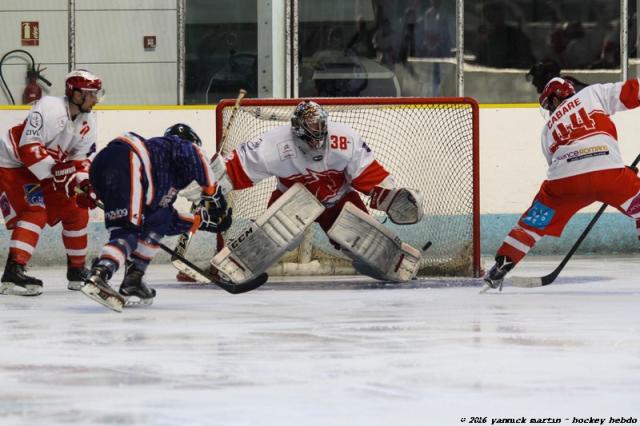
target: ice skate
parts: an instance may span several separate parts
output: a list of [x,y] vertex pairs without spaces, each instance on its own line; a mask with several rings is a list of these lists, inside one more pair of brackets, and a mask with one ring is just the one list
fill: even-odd
[[69,266],[67,270],[68,289],[75,291],[79,290],[83,287],[85,282],[90,278],[90,273],[89,269],[83,266],[81,267],[71,267]]
[[85,284],[80,290],[83,294],[101,304],[104,306],[117,312],[122,312],[126,300],[108,284],[108,280],[110,277],[110,273],[106,266],[100,265],[95,265],[90,272],[91,276],[87,280]]
[[156,293],[155,289],[149,287],[143,282],[144,271],[137,268],[135,264],[131,262],[127,262],[125,276],[119,290],[120,295],[124,297],[126,306],[145,305],[152,305]]
[[42,280],[25,274],[25,266],[18,263],[12,260],[8,259],[4,272],[1,279],[0,290],[0,294],[10,295],[31,296],[36,296],[42,294]]
[[480,292],[484,293],[490,289],[496,289],[501,292],[502,290],[504,278],[509,271],[515,266],[511,259],[505,256],[496,256],[496,262],[487,274],[482,278],[485,284]]

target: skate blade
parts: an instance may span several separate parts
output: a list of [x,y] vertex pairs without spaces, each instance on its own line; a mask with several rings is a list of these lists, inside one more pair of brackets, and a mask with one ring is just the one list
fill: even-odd
[[488,292],[490,290],[496,290],[497,294],[498,293],[502,292],[502,286],[500,286],[496,288],[489,286],[491,285],[485,284],[484,284],[482,289],[479,292],[479,294],[484,294]]
[[121,313],[124,307],[124,299],[120,296],[111,294],[108,292],[91,283],[87,283],[79,290],[84,294],[91,299],[112,310]]
[[137,296],[124,296],[125,302],[125,306],[128,307],[145,306],[149,306],[153,304],[154,298],[140,298]]
[[496,292],[500,292],[503,290],[500,288],[494,288],[487,284],[484,284],[482,288],[479,292],[479,294],[484,294],[488,292],[490,290],[496,290]]
[[10,282],[5,282],[0,285],[0,294],[8,295],[27,296],[37,296],[42,294],[42,286],[36,285],[25,285],[24,287],[16,285]]
[[67,286],[68,290],[76,291],[81,290],[81,289],[84,285],[84,282],[82,281],[69,281]]

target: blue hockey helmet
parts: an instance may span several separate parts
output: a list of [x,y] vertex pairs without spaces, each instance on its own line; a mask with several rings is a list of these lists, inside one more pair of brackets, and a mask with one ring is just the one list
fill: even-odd
[[181,139],[189,141],[193,143],[198,146],[202,146],[201,139],[191,127],[182,123],[178,123],[166,129],[164,136],[171,136],[171,135],[179,137]]

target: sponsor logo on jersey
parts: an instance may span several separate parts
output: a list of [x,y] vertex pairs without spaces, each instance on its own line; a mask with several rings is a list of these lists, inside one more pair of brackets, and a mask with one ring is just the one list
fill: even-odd
[[302,183],[320,202],[324,202],[336,196],[345,183],[345,177],[344,172],[335,170],[330,170],[319,172],[310,169],[306,169],[306,173],[295,175],[285,178],[280,178],[281,183],[288,188],[298,182]]
[[32,206],[39,206],[44,208],[45,206],[42,190],[39,184],[25,184],[23,187],[25,194],[25,199],[28,204]]
[[[30,114],[29,119],[29,124],[30,128],[29,131],[33,131],[35,133],[30,133],[32,134],[38,134],[39,132],[42,128],[43,124],[43,120],[42,116],[39,112],[35,111]],[[27,135],[31,134],[27,133]]]
[[[128,209],[126,208],[122,208],[118,209],[112,210],[105,212],[105,218],[108,220],[114,220],[120,218],[129,216],[128,215]],[[135,215],[134,219],[135,219],[139,216]]]
[[527,211],[523,223],[531,227],[539,229],[544,229],[551,221],[555,213],[555,210],[543,204],[538,201],[535,201],[531,208]]
[[82,138],[83,138],[88,134],[90,130],[90,126],[89,126],[87,121],[83,121],[81,130],[79,132]]
[[159,203],[159,206],[163,207],[167,207],[172,204],[175,199],[176,199],[178,191],[175,187],[171,187],[168,191],[161,199]]
[[0,209],[4,218],[5,218],[5,221],[9,221],[11,218],[15,217],[15,213],[6,194],[4,192],[0,194]]
[[263,141],[262,137],[258,139],[253,141],[249,141],[246,143],[246,147],[250,150],[254,150],[258,148],[261,144]]
[[280,160],[283,161],[290,158],[295,158],[297,155],[295,148],[290,142],[281,142],[277,144],[278,153],[279,151]]
[[589,147],[565,153],[557,158],[557,161],[561,161],[566,160],[569,162],[578,161],[587,158],[609,154],[609,150],[608,146],[604,145],[599,145],[597,146]]

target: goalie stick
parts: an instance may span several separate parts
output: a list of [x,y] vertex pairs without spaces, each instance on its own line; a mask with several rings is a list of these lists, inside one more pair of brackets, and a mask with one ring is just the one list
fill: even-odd
[[[546,286],[554,282],[583,241],[609,205],[603,204],[592,219],[566,255],[565,256],[557,267],[550,273],[541,277],[521,277],[515,276],[511,278],[511,285],[515,287],[524,288],[533,288]],[[638,155],[629,167],[635,169],[640,161],[640,155]]]
[[[162,243],[152,238],[149,238],[151,242],[158,245],[162,250],[179,260],[191,274],[197,274],[208,283],[212,283],[231,294],[239,294],[251,291],[263,285],[268,279],[268,275],[264,273],[260,275],[251,281],[242,284],[238,284],[222,281],[218,278],[203,270],[178,253]],[[97,207],[104,211],[104,205],[99,200],[95,200]],[[76,187],[75,190],[78,193],[84,193],[81,188]]]
[[[183,259],[184,259],[194,233],[195,232],[185,232],[179,236],[174,251],[176,255],[172,255],[171,260],[172,265],[179,271],[193,279],[197,282],[205,283],[209,281],[198,274],[194,274],[195,270],[186,265]],[[247,94],[246,90],[240,89],[234,105],[228,122],[222,133],[219,144],[217,148],[216,153],[212,158],[214,158],[221,153],[224,147],[227,135],[238,111],[242,100]],[[197,207],[197,203],[192,203],[190,210],[193,214]]]

